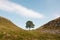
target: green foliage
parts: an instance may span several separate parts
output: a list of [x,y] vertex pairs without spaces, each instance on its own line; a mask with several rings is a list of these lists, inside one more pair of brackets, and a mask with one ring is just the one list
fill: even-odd
[[28,29],[33,28],[34,28],[35,25],[34,25],[32,21],[27,21],[26,24],[26,28],[30,28]]

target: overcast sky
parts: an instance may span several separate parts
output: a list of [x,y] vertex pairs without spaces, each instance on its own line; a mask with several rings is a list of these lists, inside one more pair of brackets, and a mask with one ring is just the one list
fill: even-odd
[[60,0],[0,0],[0,16],[2,16],[10,20],[15,24],[20,27],[24,29],[26,29],[25,26],[26,21],[30,20],[33,21],[34,25],[35,23],[35,29],[50,21],[51,20],[52,20],[60,16]]

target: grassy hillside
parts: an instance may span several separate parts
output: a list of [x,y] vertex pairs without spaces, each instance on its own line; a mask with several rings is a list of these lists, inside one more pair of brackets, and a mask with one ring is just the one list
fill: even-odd
[[34,30],[24,30],[18,27],[9,20],[3,17],[0,17],[0,40],[60,40],[60,34],[47,33],[41,32],[42,29],[38,28],[40,29]]
[[46,32],[52,33],[56,33],[60,34],[60,17],[58,18],[57,18],[49,22],[37,29],[38,30],[40,30]]

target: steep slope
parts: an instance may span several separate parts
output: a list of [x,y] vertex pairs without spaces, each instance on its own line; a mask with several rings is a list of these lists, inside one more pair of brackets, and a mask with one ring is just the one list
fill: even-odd
[[51,21],[37,29],[38,30],[43,32],[54,33],[59,33],[60,35],[60,17],[57,18]]
[[[21,37],[20,35],[19,37],[20,31],[22,33],[24,30],[18,27],[9,20],[5,18],[0,16],[0,40],[18,40],[20,36]],[[17,39],[17,37],[18,37],[18,38]]]
[[22,29],[18,27],[9,20],[5,18],[0,16],[0,31],[4,31],[8,30],[12,31],[17,30],[15,31],[21,30],[22,30]]

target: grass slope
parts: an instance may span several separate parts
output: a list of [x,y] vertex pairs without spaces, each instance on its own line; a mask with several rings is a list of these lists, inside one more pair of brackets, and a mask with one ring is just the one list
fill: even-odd
[[60,40],[60,34],[56,34],[46,33],[41,32],[37,30],[33,30],[27,31],[29,30],[24,30],[18,27],[9,20],[3,17],[0,17],[0,40]]

